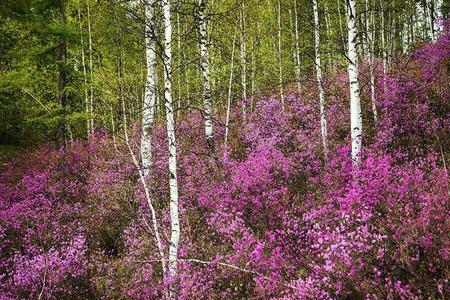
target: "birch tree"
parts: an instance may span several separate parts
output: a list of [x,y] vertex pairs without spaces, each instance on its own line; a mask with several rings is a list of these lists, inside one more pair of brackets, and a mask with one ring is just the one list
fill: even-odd
[[242,2],[242,7],[240,15],[240,31],[241,29],[240,38],[240,50],[241,72],[241,82],[242,90],[243,108],[243,114],[245,118],[246,110],[246,106],[245,101],[247,97],[246,88],[247,83],[246,80],[246,51],[245,30],[245,9],[244,2]]
[[89,99],[87,87],[87,73],[85,60],[84,39],[83,32],[83,28],[81,14],[80,5],[78,5],[78,10],[77,8],[79,22],[80,38],[81,56],[81,60],[83,72],[84,88],[83,86],[84,91],[85,101],[86,125],[87,131],[87,135],[88,137],[91,131],[90,126]]
[[231,61],[230,72],[228,88],[228,96],[227,107],[225,125],[224,146],[225,150],[227,147],[228,137],[229,127],[229,123],[231,111],[232,90],[233,75],[234,65],[234,57],[236,38],[236,34],[234,34],[233,39],[232,51],[231,56]]
[[277,5],[277,11],[278,31],[278,38],[277,42],[278,48],[278,60],[279,80],[279,86],[280,98],[283,105],[284,103],[284,98],[283,77],[282,63],[281,42],[281,32],[282,34],[281,27],[281,7],[280,0],[278,0]]
[[[383,68],[383,77],[386,75],[387,71],[387,58],[386,51],[385,24],[385,17],[384,12],[385,8],[384,4],[384,0],[380,0],[381,18],[381,52]],[[384,80],[383,78],[383,82],[384,84]]]
[[[67,104],[67,95],[66,88],[68,84],[69,79],[67,65],[68,44],[65,36],[61,36],[59,43],[59,56],[60,60],[59,79],[58,89],[59,91],[59,103],[62,108],[65,108]],[[67,26],[66,5],[65,0],[59,0],[58,3],[59,17],[59,21],[61,26]],[[68,126],[65,120],[60,128],[61,133],[61,137],[64,144],[67,144],[67,140]]]
[[88,39],[89,55],[89,59],[90,81],[90,101],[89,106],[90,106],[89,110],[90,128],[92,134],[94,130],[93,104],[93,93],[94,95],[93,86],[93,58],[92,53],[93,55],[92,44],[92,31],[91,24],[90,5],[89,0],[87,0],[87,6],[88,28]]
[[317,0],[313,0],[314,27],[314,41],[315,59],[316,73],[316,77],[319,93],[320,118],[323,149],[325,158],[327,158],[328,147],[327,138],[327,122],[325,108],[325,100],[323,87],[322,80],[321,59],[320,50],[320,27],[319,20],[318,7]]
[[200,42],[200,66],[202,75],[203,83],[203,104],[205,129],[206,139],[209,147],[213,150],[214,144],[213,136],[212,113],[212,104],[210,83],[209,66],[209,56],[207,42],[206,10],[206,0],[199,0],[199,8],[198,19]]
[[360,155],[362,144],[362,122],[360,98],[360,91],[358,79],[358,68],[359,64],[356,46],[357,38],[355,0],[347,0],[347,13],[348,35],[348,61],[349,59],[348,71],[350,91],[350,103],[351,125],[351,149],[352,147],[351,155],[353,162],[358,166],[360,159]]
[[[164,253],[164,250],[158,224],[156,210],[151,197],[149,188],[147,184],[143,170],[141,170],[139,163],[131,147],[130,140],[128,134],[128,124],[126,110],[123,80],[123,50],[119,34],[119,60],[117,66],[117,75],[118,79],[119,95],[122,111],[122,118],[124,134],[124,139],[133,163],[138,172],[139,177],[143,188],[145,197],[151,213],[152,227],[147,223],[145,215],[143,218],[144,224],[153,232],[161,263],[162,269],[162,276],[164,280],[166,277],[166,257]],[[113,138],[114,136],[114,119],[111,107],[111,117],[113,129]]]
[[154,123],[154,116],[156,95],[155,94],[155,55],[156,57],[155,48],[155,0],[145,0],[145,36],[146,64],[147,70],[143,109],[142,120],[141,149],[141,158],[144,176],[148,176],[152,161],[152,152],[151,145],[152,131]]
[[177,299],[179,291],[178,256],[178,251],[180,235],[180,231],[178,199],[177,167],[176,150],[176,142],[172,96],[171,76],[172,58],[171,43],[172,33],[170,0],[163,0],[162,5],[163,9],[164,31],[165,38],[163,55],[164,75],[164,90],[168,140],[169,154],[169,177],[170,199],[170,216],[171,232],[169,248],[168,273],[170,280],[169,293],[171,299]]
[[297,89],[299,93],[301,92],[300,71],[300,54],[299,39],[298,18],[298,13],[297,0],[294,0],[294,28],[295,36],[294,34],[295,44],[295,71],[297,79]]
[[375,79],[374,56],[374,16],[372,7],[369,11],[369,0],[365,0],[366,16],[365,20],[366,34],[366,39],[367,47],[369,54],[369,62],[370,84],[372,109],[372,111],[376,123],[378,115],[376,104],[375,83],[376,85]]

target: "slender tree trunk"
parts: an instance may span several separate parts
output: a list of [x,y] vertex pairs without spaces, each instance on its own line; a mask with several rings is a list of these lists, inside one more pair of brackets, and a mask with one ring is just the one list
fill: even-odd
[[297,88],[299,94],[301,91],[300,72],[301,68],[300,59],[299,35],[298,22],[298,13],[297,0],[294,0],[294,16],[295,42],[295,64],[296,62],[295,71],[297,79]]
[[115,126],[114,115],[112,105],[109,106],[110,110],[111,126],[112,133],[113,145],[115,151],[117,151],[117,144],[116,139]]
[[87,131],[87,135],[88,137],[91,131],[90,126],[90,120],[89,118],[90,114],[89,99],[87,87],[87,75],[85,58],[84,43],[83,29],[82,22],[80,7],[78,5],[78,11],[79,25],[80,35],[81,57],[83,73],[84,83],[84,88],[83,86],[85,97],[85,105],[86,121]]
[[356,47],[357,38],[356,19],[355,0],[347,0],[347,10],[348,32],[348,55],[349,61],[348,70],[350,90],[350,103],[351,123],[352,159],[356,166],[359,164],[362,144],[362,122],[360,98],[360,92],[358,78],[358,65],[359,65]]
[[313,0],[314,28],[315,54],[316,76],[318,86],[319,94],[320,115],[321,129],[322,140],[324,155],[325,159],[327,159],[328,150],[327,131],[327,122],[325,108],[325,100],[323,87],[322,80],[321,59],[320,50],[320,29],[318,9],[317,0]]
[[381,29],[380,27],[381,35],[381,51],[383,70],[383,89],[386,90],[386,84],[385,77],[387,73],[387,62],[386,51],[385,30],[385,23],[384,12],[385,8],[384,4],[384,0],[380,0],[381,18]]
[[181,87],[182,83],[181,82],[183,74],[183,70],[181,58],[182,58],[181,52],[182,54],[181,45],[181,38],[180,17],[180,13],[177,13],[177,44],[178,60],[178,64],[179,70],[177,80],[177,108],[178,106],[177,115],[177,119],[179,119],[181,111],[182,103],[181,101],[182,97],[182,92]]
[[378,115],[376,105],[375,81],[374,55],[374,19],[373,8],[370,8],[369,12],[369,0],[365,0],[366,16],[366,37],[367,47],[369,54],[369,62],[370,84],[372,110],[375,122],[377,122]]
[[[326,33],[326,44],[324,45],[331,45],[331,42],[330,44],[332,34],[331,29],[329,18],[329,13],[326,4],[324,6],[324,14]],[[331,49],[330,47],[326,47],[327,49],[326,55],[327,61],[326,65],[330,66],[332,64]]]
[[242,105],[243,115],[245,119],[246,113],[246,100],[247,96],[246,85],[247,85],[246,78],[246,52],[245,29],[245,11],[244,0],[242,3],[242,7],[240,17],[240,28],[241,32],[240,39],[240,49],[241,71],[241,77],[242,99]]
[[256,69],[255,58],[255,41],[253,37],[252,38],[252,43],[251,62],[251,98],[250,109],[253,113],[254,98],[255,88],[255,73]]
[[[61,125],[60,130],[61,134],[60,134],[62,142],[67,145],[67,140],[68,126],[65,117],[66,112],[65,111],[67,104],[67,98],[66,87],[68,83],[67,56],[67,41],[65,36],[61,34],[59,45],[60,66],[59,79],[59,102],[60,106],[64,109],[64,118]],[[66,26],[67,22],[66,13],[66,5],[65,0],[59,0],[59,12],[60,22],[61,26]]]
[[415,9],[414,11],[415,6],[415,4],[414,6],[415,1],[411,3],[412,7],[409,15],[409,30],[410,40],[409,38],[410,43],[410,47],[412,47],[415,41],[415,34],[414,27],[416,22],[415,13]]
[[[187,105],[186,112],[187,114],[190,110],[190,91],[189,72],[189,66],[182,66],[181,68],[183,79],[183,83],[184,89],[183,87],[183,92],[187,98],[186,105]],[[186,55],[186,51],[182,51],[182,59],[183,61],[187,61]],[[185,25],[186,27],[182,27],[183,31],[184,32],[188,31],[187,30],[187,25]]]
[[168,270],[170,281],[169,292],[171,299],[178,299],[179,291],[178,255],[180,232],[178,197],[177,168],[176,149],[176,142],[174,118],[172,100],[171,72],[172,62],[171,40],[172,36],[171,11],[169,0],[162,0],[165,35],[164,50],[163,59],[164,63],[165,103],[169,152],[169,175],[170,197],[170,214],[171,232],[169,250],[169,255]]
[[282,35],[281,28],[281,5],[280,0],[278,0],[277,10],[278,32],[278,54],[279,84],[280,98],[283,105],[284,105],[284,96],[283,77],[282,62],[281,41],[281,33]]
[[340,35],[341,45],[343,51],[346,52],[346,48],[344,32],[343,28],[342,19],[342,15],[340,10],[340,6],[341,6],[340,0],[337,0],[337,8],[339,24]]
[[231,110],[232,90],[233,75],[234,65],[234,57],[236,37],[236,32],[233,37],[233,41],[231,57],[230,76],[229,78],[228,93],[227,110],[225,124],[224,147],[226,153],[227,144],[228,140],[229,126],[230,116]]
[[209,63],[209,57],[207,36],[206,13],[206,0],[199,0],[199,10],[198,19],[200,42],[200,65],[202,74],[203,84],[203,103],[205,130],[206,138],[208,146],[211,150],[214,149],[213,129],[212,118],[212,101],[210,84]]
[[429,17],[430,25],[431,36],[433,43],[436,39],[436,35],[435,26],[435,4],[434,0],[429,0],[429,7],[430,13],[429,11],[430,19]]
[[[138,161],[131,147],[128,135],[128,124],[126,110],[125,98],[123,84],[123,60],[122,45],[119,39],[119,52],[118,72],[119,92],[120,100],[122,108],[122,117],[125,143],[126,143],[128,149],[134,165],[138,172],[139,177],[144,190],[145,196],[150,209],[152,221],[152,227],[149,226],[150,230],[152,230],[155,237],[156,242],[162,266],[163,280],[166,276],[166,256],[165,256],[161,237],[159,231],[156,212],[155,208],[153,204],[149,189],[146,182],[144,173],[141,169]],[[144,222],[147,226],[147,223],[144,215]],[[112,107],[111,112],[112,114]]]
[[90,0],[87,0],[88,25],[89,50],[89,59],[90,81],[90,129],[92,134],[94,130],[94,118],[93,113],[94,115],[93,104],[93,93],[94,95],[93,86],[93,58],[92,53],[93,55],[92,44],[92,31],[91,26],[90,5]]
[[156,59],[155,44],[155,0],[147,0],[145,3],[145,29],[146,63],[147,70],[145,90],[142,119],[141,149],[141,158],[144,176],[148,176],[152,163],[152,150],[151,146],[152,132],[154,124],[155,96],[155,57]]
[[423,0],[422,2],[423,14],[423,39],[427,39],[428,37],[428,9],[427,0]]
[[440,32],[442,32],[443,28],[443,23],[442,25],[443,17],[442,11],[443,5],[443,1],[441,0],[434,0],[433,11],[433,16],[434,14],[433,21],[433,25],[435,32],[435,39]]

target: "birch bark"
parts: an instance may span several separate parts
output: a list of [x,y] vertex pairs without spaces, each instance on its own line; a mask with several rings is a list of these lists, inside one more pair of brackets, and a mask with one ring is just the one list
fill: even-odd
[[277,14],[278,28],[278,56],[279,82],[279,86],[280,98],[283,105],[284,105],[284,97],[283,76],[282,62],[281,43],[281,5],[280,0],[278,0],[277,4],[277,10],[278,16]]
[[225,130],[224,145],[225,151],[226,151],[228,139],[229,125],[230,116],[231,110],[232,88],[233,75],[234,65],[234,58],[236,34],[234,34],[233,39],[232,51],[231,56],[230,76],[229,78],[228,93],[227,110],[225,124]]
[[146,77],[145,93],[144,97],[142,121],[141,148],[140,146],[141,154],[141,158],[143,170],[143,174],[146,178],[150,171],[152,162],[152,151],[151,147],[152,131],[154,124],[154,120],[155,102],[156,98],[155,93],[155,60],[156,56],[155,47],[155,0],[146,0],[145,5],[145,29],[146,63],[147,72]]
[[93,101],[93,96],[94,92],[93,83],[93,59],[92,52],[93,54],[92,45],[92,31],[91,24],[90,5],[89,0],[87,0],[87,9],[88,23],[88,27],[89,59],[90,83],[90,104],[89,102],[90,110],[90,116],[89,114],[90,122],[90,128],[92,134],[94,130]]
[[199,26],[200,46],[200,65],[202,74],[203,84],[203,101],[204,119],[206,139],[209,147],[212,149],[214,148],[213,132],[212,115],[212,102],[210,82],[209,65],[209,55],[207,41],[207,35],[206,12],[206,0],[199,0],[199,9],[198,22]]
[[325,159],[327,159],[328,148],[327,135],[327,122],[325,108],[325,100],[323,87],[322,80],[321,59],[320,50],[320,27],[319,20],[318,7],[317,0],[313,0],[314,27],[315,55],[316,77],[319,93],[320,118],[321,128],[322,141],[324,154]]
[[295,67],[295,71],[297,78],[297,88],[299,94],[301,92],[300,71],[300,55],[299,38],[298,19],[298,15],[297,0],[294,0],[294,18],[295,42],[295,61],[296,65]]
[[360,161],[360,156],[362,144],[362,122],[360,98],[360,92],[358,78],[358,57],[356,47],[357,36],[356,19],[355,0],[347,0],[347,10],[348,32],[348,58],[349,60],[348,71],[350,90],[350,103],[351,125],[351,141],[352,147],[351,156],[355,165],[358,165]]
[[246,52],[245,29],[245,11],[244,0],[242,3],[242,7],[240,17],[240,28],[241,32],[240,39],[240,49],[241,71],[241,77],[242,99],[243,103],[242,105],[243,115],[245,119],[246,111],[246,104],[245,102],[247,97],[246,86],[247,85],[246,78]]
[[80,37],[81,55],[81,59],[83,72],[84,84],[85,104],[85,106],[87,135],[88,137],[91,131],[90,126],[89,99],[87,88],[87,75],[85,58],[84,41],[83,30],[81,14],[80,8],[78,5],[78,15],[79,23]]
[[372,111],[374,118],[375,122],[377,122],[378,116],[376,104],[375,81],[374,55],[374,16],[372,6],[369,11],[369,0],[365,0],[366,16],[365,20],[366,24],[366,41],[369,54],[369,63],[370,83],[371,97]]
[[172,59],[171,42],[172,36],[171,9],[169,0],[162,0],[165,39],[164,44],[164,51],[163,55],[164,67],[165,105],[167,125],[168,144],[169,150],[169,176],[170,198],[170,214],[171,232],[169,250],[168,273],[170,281],[169,288],[169,294],[171,299],[178,299],[179,291],[178,256],[180,233],[178,198],[177,168],[176,147],[176,142],[173,107],[172,98],[171,73]]

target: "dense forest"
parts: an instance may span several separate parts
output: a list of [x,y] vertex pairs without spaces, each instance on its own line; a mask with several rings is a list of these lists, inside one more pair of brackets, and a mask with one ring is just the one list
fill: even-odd
[[0,5],[0,300],[25,299],[450,299],[450,293],[450,89],[450,0],[23,0],[1,0]]

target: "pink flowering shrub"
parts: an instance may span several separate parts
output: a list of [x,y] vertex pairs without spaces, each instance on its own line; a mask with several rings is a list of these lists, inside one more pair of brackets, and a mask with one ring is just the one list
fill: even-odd
[[[444,299],[450,297],[450,196],[447,164],[450,153],[448,70],[450,35],[447,30],[436,42],[416,50],[407,62],[385,77],[377,70],[377,103],[379,118],[376,124],[371,115],[370,92],[363,90],[364,150],[361,165],[356,170],[350,162],[348,92],[346,75],[343,71],[326,80],[329,144],[328,162],[324,158],[321,139],[317,93],[314,82],[305,84],[302,94],[288,92],[284,108],[275,96],[256,98],[252,112],[243,117],[239,108],[233,109],[228,148],[223,147],[224,129],[222,120],[215,120],[216,152],[211,156],[206,147],[201,115],[195,112],[177,121],[181,230],[180,257],[180,299]],[[0,299],[64,299],[160,299],[165,297],[166,284],[162,278],[162,268],[151,226],[149,208],[127,148],[120,145],[116,152],[108,135],[98,133],[85,142],[76,142],[65,150],[47,146],[16,156],[1,173],[0,186]],[[148,180],[166,250],[169,233],[167,157],[167,142],[164,128],[158,125],[154,131],[152,172]],[[132,139],[133,149],[138,153],[139,130],[135,130]],[[363,66],[361,80],[368,81],[367,69]]]

